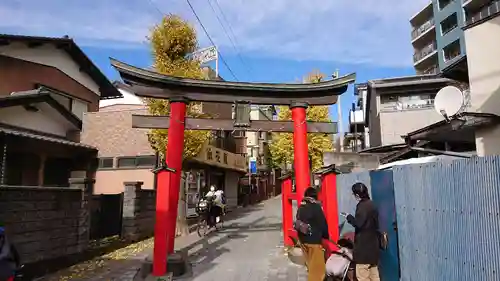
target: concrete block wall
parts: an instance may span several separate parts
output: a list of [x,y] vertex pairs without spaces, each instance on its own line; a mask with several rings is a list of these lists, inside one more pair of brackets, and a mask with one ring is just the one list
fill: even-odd
[[5,226],[7,234],[18,250],[23,263],[30,263],[42,260],[47,260],[83,251],[89,246],[89,220],[88,199],[91,192],[92,182],[81,179],[71,179],[72,186],[65,188],[27,187],[0,186],[0,222]]
[[154,234],[154,230],[156,202],[156,190],[142,189],[143,182],[139,182],[125,182],[124,185],[125,190],[124,193],[123,212],[122,235],[123,238],[134,241],[150,237]]

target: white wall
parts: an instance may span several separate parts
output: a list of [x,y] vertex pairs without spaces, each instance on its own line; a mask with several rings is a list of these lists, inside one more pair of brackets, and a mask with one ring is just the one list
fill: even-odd
[[48,105],[46,104],[37,104],[36,107],[40,109],[38,112],[31,112],[24,109],[23,107],[19,106],[4,108],[0,110],[0,122],[6,124],[36,131],[66,137],[67,131],[73,128],[73,125],[57,112]]
[[27,44],[17,43],[13,43],[5,46],[0,46],[0,55],[4,55],[49,66],[52,66],[57,68],[99,96],[100,94],[98,85],[86,74],[80,71],[79,66],[64,50],[58,49],[53,45],[47,44],[34,48],[28,48]]
[[143,100],[132,93],[121,89],[119,89],[119,92],[124,96],[121,98],[105,100],[101,100],[99,104],[100,107],[104,107],[112,105],[120,104],[135,105],[140,105],[145,104],[141,101]]
[[[500,17],[497,17],[471,28],[465,30],[465,36],[471,96],[471,106],[474,111],[485,113],[491,113],[500,115]],[[476,147],[478,156],[495,155],[500,155],[500,128],[481,130],[476,133]]]
[[381,137],[382,145],[386,145],[399,144],[404,142],[401,136],[443,120],[443,117],[438,114],[432,107],[428,109],[421,109],[397,111],[380,111]]
[[364,112],[361,110],[356,110],[353,112],[354,111],[350,111],[350,123],[363,123],[365,119],[364,116]]

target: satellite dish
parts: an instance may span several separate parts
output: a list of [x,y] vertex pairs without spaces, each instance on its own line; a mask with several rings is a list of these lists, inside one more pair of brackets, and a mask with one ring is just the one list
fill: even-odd
[[434,103],[434,107],[436,111],[446,119],[455,115],[459,113],[463,109],[464,103],[464,96],[461,90],[454,86],[447,86],[438,91],[435,97]]

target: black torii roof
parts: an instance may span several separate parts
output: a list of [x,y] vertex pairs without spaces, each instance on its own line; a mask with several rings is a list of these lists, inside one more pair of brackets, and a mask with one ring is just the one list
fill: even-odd
[[193,101],[232,103],[239,101],[249,102],[255,104],[289,105],[294,102],[306,103],[310,105],[328,105],[337,103],[337,97],[345,92],[350,84],[355,81],[355,73],[350,74],[334,79],[317,83],[301,84],[293,84],[234,82],[182,78],[165,75],[149,70],[138,68],[111,58],[111,63],[119,72],[125,83],[130,85],[130,89],[138,96],[154,98],[168,99],[182,96]]

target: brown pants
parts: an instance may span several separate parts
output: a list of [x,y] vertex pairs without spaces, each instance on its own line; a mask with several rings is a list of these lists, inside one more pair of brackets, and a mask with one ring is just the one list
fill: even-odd
[[378,267],[373,265],[365,264],[357,264],[356,267],[356,276],[358,281],[380,281],[379,272]]
[[303,244],[308,272],[308,281],[323,281],[325,277],[325,273],[326,269],[324,252],[322,245],[310,244]]

